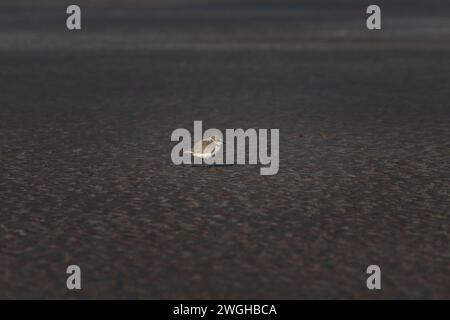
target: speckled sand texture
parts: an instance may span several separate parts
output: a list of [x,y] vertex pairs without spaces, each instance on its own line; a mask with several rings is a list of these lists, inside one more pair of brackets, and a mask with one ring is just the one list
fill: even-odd
[[[18,23],[0,34],[0,298],[275,298],[450,298],[450,229],[449,225],[450,133],[450,29],[440,9],[429,14],[436,19],[415,19],[421,10],[408,17],[401,9],[386,15],[386,30],[375,35],[363,31],[358,7],[349,14],[319,16],[320,10],[287,9],[254,11],[251,6],[223,14],[220,6],[205,12],[195,7],[180,17],[163,12],[121,11],[122,19],[99,10],[85,16],[91,21],[81,33],[72,35],[57,28],[58,20],[42,14],[42,25],[32,19],[30,29]],[[280,128],[280,172],[274,176],[259,176],[259,166],[196,167],[172,165],[170,134],[175,128],[193,129],[193,120],[203,120],[204,128]],[[82,292],[69,292],[65,287],[67,265],[78,264],[82,269]],[[366,290],[366,266],[379,263],[383,272],[381,292]]]

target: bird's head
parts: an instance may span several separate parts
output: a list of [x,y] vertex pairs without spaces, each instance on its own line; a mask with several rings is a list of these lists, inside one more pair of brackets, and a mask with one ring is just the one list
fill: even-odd
[[212,135],[209,139],[217,144],[222,144],[222,140],[218,138],[219,137],[213,135],[213,137]]

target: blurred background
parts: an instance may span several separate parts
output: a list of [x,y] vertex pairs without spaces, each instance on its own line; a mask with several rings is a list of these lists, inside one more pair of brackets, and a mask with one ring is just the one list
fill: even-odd
[[[450,187],[450,109],[448,103],[450,88],[450,3],[446,1],[358,1],[354,0],[280,1],[253,0],[83,1],[76,2],[8,0],[0,2],[0,299],[104,299],[375,299],[450,298]],[[172,131],[178,128],[193,130],[193,120],[202,120],[204,128],[280,128],[280,172],[274,176],[260,176],[256,166],[234,166],[203,168],[173,165],[170,159]],[[66,287],[66,267],[74,263],[82,268],[82,291],[69,291]],[[66,6],[78,3],[82,12],[82,31],[66,30]],[[371,31],[366,28],[366,7],[372,3],[381,6],[382,31]],[[366,288],[366,268],[375,263],[382,269],[382,291],[371,291]]]
[[83,32],[67,34],[67,30],[61,30],[61,22],[67,17],[60,14],[71,3],[49,0],[36,2],[21,0],[1,3],[1,48],[5,50],[83,50],[114,49],[119,50],[182,49],[213,50],[266,49],[293,50],[306,49],[319,50],[353,48],[399,48],[408,49],[417,48],[444,47],[449,34],[448,6],[445,1],[382,1],[377,4],[383,6],[383,32],[368,33],[364,27],[366,18],[365,9],[373,2],[349,0],[331,1],[327,0],[309,1],[282,0],[278,1],[260,0],[227,1],[223,0],[205,1],[199,0],[113,1],[82,1],[78,3],[83,9]]

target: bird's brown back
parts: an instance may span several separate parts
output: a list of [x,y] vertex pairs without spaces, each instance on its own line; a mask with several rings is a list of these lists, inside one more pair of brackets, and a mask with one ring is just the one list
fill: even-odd
[[[194,145],[194,150],[192,150],[196,153],[200,153],[211,152],[212,145],[211,144],[215,142],[211,140],[203,140],[201,141],[200,141]],[[200,149],[201,147],[201,151]],[[208,147],[208,151],[207,149]]]

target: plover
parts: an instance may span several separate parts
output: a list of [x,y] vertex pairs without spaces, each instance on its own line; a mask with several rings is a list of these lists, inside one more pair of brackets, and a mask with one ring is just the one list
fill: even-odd
[[222,141],[215,136],[211,136],[210,138],[204,139],[199,141],[195,143],[193,148],[192,151],[185,151],[185,153],[189,153],[196,157],[204,159],[207,159],[213,157],[215,153],[216,153],[221,149],[222,145]]

